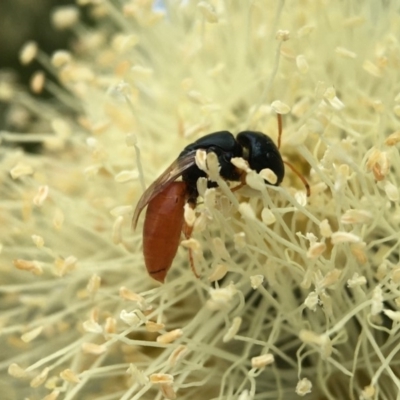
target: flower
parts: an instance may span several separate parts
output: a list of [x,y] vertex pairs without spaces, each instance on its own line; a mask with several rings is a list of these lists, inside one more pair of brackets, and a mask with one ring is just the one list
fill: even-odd
[[[50,90],[55,100],[41,101],[4,78],[0,82],[0,98],[9,103],[9,123],[24,127],[28,134],[1,132],[2,144],[42,143],[41,154],[29,154],[14,146],[0,147],[2,276],[2,386],[16,397],[79,398],[151,399],[161,397],[230,399],[281,398],[371,398],[393,399],[398,392],[399,302],[399,133],[400,98],[397,80],[399,61],[399,17],[393,4],[365,2],[350,8],[345,3],[324,1],[170,2],[156,8],[147,0],[126,2],[120,9],[113,2],[79,1],[97,21],[94,27],[84,29],[76,8],[57,9],[53,20],[58,27],[73,29],[78,37],[69,51],[61,50],[47,58],[33,42],[26,45],[20,56],[26,64],[36,57],[60,83],[54,85],[42,72],[32,77],[32,91]],[[233,161],[247,172],[247,186],[234,193],[224,181],[209,190],[199,181],[201,200],[193,216],[194,234],[184,245],[191,249],[200,279],[196,279],[189,268],[187,249],[180,248],[164,285],[160,286],[147,277],[141,253],[141,233],[131,231],[132,210],[146,183],[152,182],[178,155],[183,147],[205,133],[229,129],[235,133],[247,129],[262,131],[278,141],[275,113],[283,114],[284,127],[281,152],[312,183],[309,199],[299,178],[288,168],[281,188],[263,185],[266,171],[256,175],[240,160]],[[216,174],[218,166],[211,156],[207,167]]]

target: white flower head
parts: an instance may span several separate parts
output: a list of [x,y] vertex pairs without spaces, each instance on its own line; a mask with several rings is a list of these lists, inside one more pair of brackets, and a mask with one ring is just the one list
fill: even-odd
[[[399,203],[400,169],[399,142],[400,91],[398,84],[400,22],[395,2],[363,2],[349,9],[344,2],[250,1],[107,1],[79,0],[76,6],[57,9],[51,16],[57,29],[74,29],[74,46],[47,56],[36,42],[26,43],[19,55],[23,65],[38,61],[44,69],[34,75],[26,91],[0,71],[0,101],[7,104],[4,129],[0,132],[0,250],[3,358],[0,364],[0,379],[15,398],[66,398],[119,397],[132,399],[165,398],[290,398],[328,393],[331,398],[396,398],[400,386],[396,356],[399,339]],[[222,160],[213,152],[198,149],[194,166],[210,177],[197,180],[198,197],[181,212],[186,227],[165,284],[159,285],[148,276],[142,254],[143,219],[149,218],[144,209],[134,232],[131,215],[143,191],[174,162],[185,147],[206,134],[225,130],[236,134],[242,131],[264,132],[278,147],[286,166],[282,184],[273,166],[259,170],[251,166],[248,147],[228,161],[239,181],[226,181],[220,176]],[[94,23],[86,26],[78,7],[88,10]],[[30,143],[41,144],[37,154],[22,150]],[[150,250],[162,260],[164,242]],[[45,90],[54,96],[49,101],[35,96]],[[309,182],[311,195],[307,195],[303,177]]]

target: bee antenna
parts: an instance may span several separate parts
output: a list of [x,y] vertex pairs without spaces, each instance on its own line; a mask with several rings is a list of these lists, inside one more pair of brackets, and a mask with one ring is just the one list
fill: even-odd
[[309,184],[305,178],[292,164],[287,161],[283,161],[298,177],[302,182],[304,185],[306,189],[307,197],[309,197],[311,193],[310,185]]
[[[283,161],[298,177],[302,182],[304,185],[306,189],[307,197],[309,197],[311,193],[310,186],[306,179],[305,178],[292,164],[287,161]],[[277,113],[278,133],[278,138],[277,145],[278,149],[279,149],[281,145],[282,129],[282,115],[278,113]]]
[[281,144],[282,130],[282,118],[281,114],[277,113],[278,132],[278,136],[277,145],[278,149],[280,149]]

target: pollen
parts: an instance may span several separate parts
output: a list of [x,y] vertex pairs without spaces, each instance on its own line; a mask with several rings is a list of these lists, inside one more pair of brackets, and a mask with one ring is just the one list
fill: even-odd
[[86,320],[88,321],[84,321],[82,325],[84,330],[87,332],[92,333],[102,333],[103,331],[102,327],[96,322],[91,320]]
[[275,100],[275,101],[271,103],[271,107],[276,113],[284,115],[290,112],[290,107],[286,104],[279,100]]
[[161,335],[157,337],[157,342],[160,343],[164,344],[168,344],[173,342],[181,337],[182,337],[183,333],[182,329],[176,329]]
[[119,317],[126,324],[130,326],[134,326],[136,327],[142,324],[142,317],[136,310],[130,311],[123,310],[121,310]]
[[272,211],[267,208],[265,208],[262,210],[261,217],[263,222],[267,225],[271,225],[276,222],[276,218]]
[[312,385],[311,381],[306,378],[302,378],[297,384],[296,387],[296,394],[298,394],[300,396],[304,396],[312,391]]
[[65,6],[56,8],[51,17],[52,19],[52,23],[57,29],[62,30],[69,28],[73,26],[78,22],[79,18],[79,8],[72,6]]
[[218,18],[217,14],[215,10],[211,4],[204,1],[200,1],[197,6],[202,13],[204,17],[208,23],[216,23],[218,22]]
[[44,202],[48,196],[49,192],[49,187],[46,185],[38,187],[38,192],[37,192],[33,199],[33,204],[38,207],[42,206]]
[[261,286],[263,284],[264,280],[265,279],[263,275],[254,275],[250,277],[250,280],[251,286],[254,290]]
[[344,224],[362,224],[370,222],[372,220],[373,216],[371,212],[364,210],[347,210],[342,216],[340,221]]
[[182,361],[188,353],[189,351],[188,347],[185,345],[179,345],[171,354],[171,355],[168,360],[168,364],[172,367],[176,365]]
[[218,264],[215,268],[213,272],[208,276],[208,280],[211,282],[213,282],[221,280],[227,274],[228,270],[228,266],[225,264]]
[[276,183],[278,179],[275,173],[271,169],[268,168],[261,170],[259,173],[260,176],[268,182],[273,185],[276,184]]
[[397,186],[390,182],[386,182],[384,187],[385,191],[386,194],[389,200],[394,202],[398,202],[399,198],[399,191]]
[[159,323],[151,321],[146,321],[145,327],[148,332],[158,332],[164,329],[165,328],[165,324],[161,323]]
[[345,58],[348,58],[353,59],[357,58],[357,54],[354,52],[346,48],[342,47],[336,47],[335,52],[339,55]]
[[43,247],[45,243],[43,238],[41,236],[37,235],[33,235],[31,236],[33,243],[37,246],[35,247],[41,248]]
[[26,343],[28,343],[32,341],[38,337],[42,332],[43,330],[43,326],[40,326],[26,333],[21,336],[21,340],[25,342]]
[[30,83],[30,87],[33,93],[38,94],[40,94],[43,90],[45,85],[46,79],[45,74],[41,71],[37,71],[32,77]]
[[34,42],[27,42],[23,47],[20,52],[19,59],[20,57],[20,62],[24,65],[26,65],[32,62],[35,58],[38,52],[38,47],[36,43]]
[[16,363],[12,363],[8,368],[8,372],[10,376],[17,378],[21,378],[26,376],[26,371],[17,364]]
[[71,370],[70,369],[66,369],[60,373],[60,377],[67,382],[72,383],[79,383],[80,381],[79,377]]
[[115,181],[119,183],[125,183],[130,181],[135,180],[138,178],[138,171],[134,170],[132,171],[122,171],[118,173],[115,177]]
[[32,388],[36,388],[42,385],[46,380],[48,376],[50,369],[46,367],[37,375],[30,381],[30,385]]
[[18,179],[25,176],[32,175],[34,171],[32,167],[32,166],[23,163],[19,163],[13,167],[10,171],[10,174],[13,179]]
[[93,343],[85,342],[87,343],[83,343],[81,347],[84,353],[95,355],[100,355],[106,352],[107,350],[106,346],[104,345],[100,345]]
[[209,293],[210,295],[210,299],[207,304],[208,304],[209,308],[214,309],[221,309],[229,307],[233,298],[237,292],[237,290],[233,284],[229,284],[226,288],[216,289],[210,289]]
[[341,231],[337,231],[339,232],[335,232],[331,235],[331,239],[333,244],[346,243],[358,243],[362,241],[360,237],[354,234],[347,232]]
[[274,361],[274,357],[272,354],[268,353],[269,354],[265,354],[255,357],[254,356],[251,360],[251,364],[253,368],[262,368],[273,363]]
[[324,243],[320,243],[316,242],[316,243],[311,244],[309,249],[307,252],[307,257],[311,259],[313,259],[317,258],[321,255],[323,254],[326,249],[326,244]]
[[117,245],[121,243],[123,239],[122,238],[122,225],[124,221],[124,217],[120,216],[116,218],[112,229],[112,239],[114,244]]
[[296,57],[296,64],[298,69],[300,73],[305,74],[309,71],[309,66],[306,58],[304,55],[300,55]]
[[18,259],[13,261],[14,265],[17,269],[25,271],[30,272],[35,275],[39,275],[43,274],[43,269],[39,262],[35,261],[31,261],[27,260]]
[[70,52],[63,50],[57,50],[53,55],[51,61],[54,67],[59,68],[65,65],[70,63],[72,59]]

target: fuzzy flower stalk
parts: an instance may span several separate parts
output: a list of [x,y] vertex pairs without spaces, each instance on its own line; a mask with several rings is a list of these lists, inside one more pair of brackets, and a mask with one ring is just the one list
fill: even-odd
[[[71,47],[46,56],[35,43],[27,43],[20,53],[23,64],[37,59],[44,69],[34,74],[29,90],[19,87],[0,74],[0,99],[8,104],[8,131],[0,132],[0,241],[1,245],[0,386],[7,399],[228,399],[248,400],[265,399],[396,399],[400,390],[400,266],[399,262],[400,108],[400,16],[397,2],[346,2],[322,0],[166,1],[160,5],[147,0],[115,1],[78,0],[78,6],[55,9],[52,19],[59,29],[71,29],[76,37]],[[304,185],[288,167],[281,187],[264,184],[271,171],[253,172],[241,158],[231,161],[246,174],[246,185],[236,192],[218,176],[218,161],[209,153],[207,162],[199,163],[220,186],[209,189],[203,180],[198,182],[200,194],[196,210],[186,209],[184,218],[194,227],[192,237],[182,241],[165,284],[160,285],[147,275],[142,253],[141,219],[135,233],[131,228],[133,210],[144,189],[165,170],[187,144],[210,132],[254,130],[266,133],[277,143],[276,113],[283,117],[282,156],[306,177],[311,187],[311,197],[306,197]],[[79,15],[82,6],[96,23],[87,27]],[[41,143],[38,154],[24,152],[24,143]],[[34,95],[46,89],[54,99],[46,102]],[[190,269],[189,249],[200,279]]]

